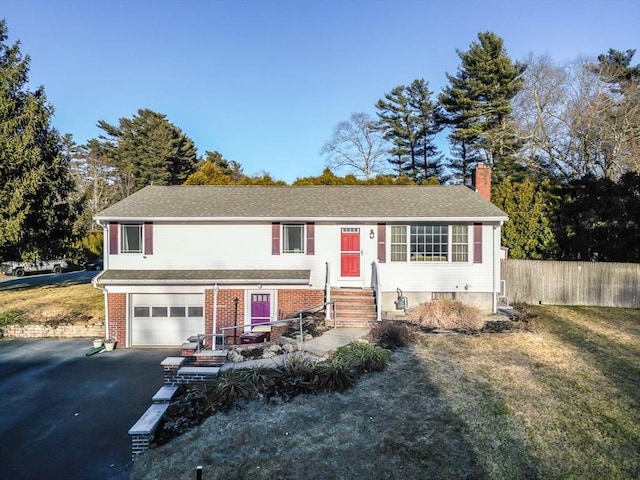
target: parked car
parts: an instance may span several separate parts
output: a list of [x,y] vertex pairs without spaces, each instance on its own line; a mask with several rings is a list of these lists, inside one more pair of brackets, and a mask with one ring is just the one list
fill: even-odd
[[86,262],[85,265],[85,269],[88,270],[102,270],[103,268],[103,258],[99,258],[92,261]]
[[68,263],[62,259],[55,259],[57,260],[30,262],[25,262],[13,261],[3,262],[0,266],[0,270],[7,275],[14,275],[20,277],[28,273],[42,273],[47,272],[60,273],[64,270],[69,268]]

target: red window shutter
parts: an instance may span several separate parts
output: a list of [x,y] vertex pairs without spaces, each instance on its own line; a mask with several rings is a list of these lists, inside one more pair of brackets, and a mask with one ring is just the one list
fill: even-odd
[[380,223],[377,227],[378,233],[377,231],[378,241],[378,260],[381,264],[386,262],[386,224]]
[[153,255],[153,223],[147,222],[144,225],[144,255]]
[[109,255],[118,255],[118,245],[119,223],[109,223]]
[[307,255],[315,255],[315,223],[307,223],[306,230],[307,239],[306,240],[306,245]]
[[280,223],[272,223],[272,255],[279,255],[280,253]]
[[482,228],[483,228],[482,224],[474,224],[474,263],[482,263]]

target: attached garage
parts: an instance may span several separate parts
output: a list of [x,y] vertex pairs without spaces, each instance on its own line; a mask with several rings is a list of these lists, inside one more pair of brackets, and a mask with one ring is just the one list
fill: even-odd
[[204,305],[204,294],[131,294],[130,327],[130,346],[178,346],[185,342],[190,336],[205,332]]

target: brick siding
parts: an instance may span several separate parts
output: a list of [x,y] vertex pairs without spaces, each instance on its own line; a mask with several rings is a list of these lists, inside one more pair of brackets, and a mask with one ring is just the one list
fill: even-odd
[[108,310],[109,316],[107,337],[116,340],[118,346],[123,347],[126,345],[126,294],[122,293],[108,293]]

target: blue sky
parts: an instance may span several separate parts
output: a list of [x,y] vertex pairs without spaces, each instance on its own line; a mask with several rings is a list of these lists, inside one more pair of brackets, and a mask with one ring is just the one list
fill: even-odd
[[206,150],[218,150],[226,159],[239,161],[248,175],[268,171],[273,177],[290,182],[298,177],[320,174],[325,164],[319,152],[335,125],[357,110],[375,114],[374,103],[394,87],[424,77],[437,95],[446,84],[446,72],[454,74],[460,62],[455,49],[466,51],[481,31],[493,31],[504,39],[507,52],[513,60],[547,53],[558,62],[607,52],[609,48],[638,50],[633,63],[640,63],[640,0],[430,0],[297,0],[176,1],[74,0],[0,0],[0,17],[7,21],[10,42],[21,40],[23,53],[31,55],[31,85],[42,85],[55,109],[54,126],[62,133],[72,133],[79,144],[99,135],[98,119],[114,124],[122,117],[131,117],[140,108],[148,108],[164,114],[194,140],[200,155]]

